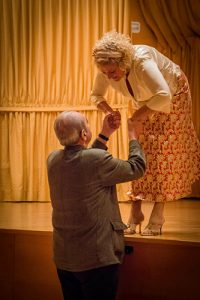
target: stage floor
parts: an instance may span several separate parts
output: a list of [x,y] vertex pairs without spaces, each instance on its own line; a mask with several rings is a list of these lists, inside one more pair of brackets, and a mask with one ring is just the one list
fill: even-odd
[[[163,226],[163,231],[162,235],[154,237],[143,237],[138,234],[126,236],[126,241],[142,239],[147,240],[149,239],[154,240],[176,242],[183,242],[200,243],[200,199],[182,199],[174,202],[170,202],[165,205],[165,223]],[[0,230],[4,229],[9,230],[41,231],[50,232],[52,231],[51,220],[51,203],[25,202],[0,202]],[[130,208],[130,203],[122,202],[119,204],[123,221],[126,223]],[[143,212],[145,216],[145,220],[142,225],[142,229],[146,226],[152,207],[152,203],[143,203]]]

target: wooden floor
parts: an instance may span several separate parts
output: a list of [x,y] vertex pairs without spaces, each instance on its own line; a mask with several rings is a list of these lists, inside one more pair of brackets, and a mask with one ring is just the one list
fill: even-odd
[[[182,199],[174,202],[170,202],[165,205],[165,223],[163,226],[163,232],[161,236],[151,237],[143,237],[138,234],[125,236],[127,241],[131,240],[140,239],[144,240],[149,239],[168,241],[191,242],[200,243],[200,199]],[[0,202],[0,229],[41,231],[52,231],[51,218],[51,213],[52,209],[50,203],[20,202],[21,203],[11,202]],[[120,209],[123,221],[126,223],[130,209],[130,203],[120,202]],[[142,225],[143,229],[147,223],[152,207],[152,203],[143,203],[143,212],[145,215],[145,219]]]

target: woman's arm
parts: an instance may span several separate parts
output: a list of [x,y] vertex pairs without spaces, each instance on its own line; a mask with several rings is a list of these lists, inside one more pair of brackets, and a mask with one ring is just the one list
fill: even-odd
[[[91,102],[97,106],[98,108],[99,109],[106,113],[107,112],[111,112],[112,109],[110,107],[107,103],[106,99],[104,97],[108,88],[109,84],[109,83],[106,78],[105,75],[99,72],[98,72],[95,78],[91,93],[90,98]],[[107,104],[104,105],[104,102],[105,103]],[[103,104],[100,104],[102,103],[103,101]]]
[[151,59],[145,60],[137,66],[138,77],[140,78],[141,84],[143,88],[149,91],[150,99],[146,100],[146,104],[136,112],[135,117],[140,117],[143,115],[144,119],[145,117],[150,116],[156,112],[161,112],[170,113],[171,99],[172,98],[169,86],[158,67],[156,63]]
[[99,72],[96,77],[95,79],[93,88],[91,94],[91,101],[96,105],[98,109],[107,115],[107,114],[111,114],[113,115],[109,117],[109,123],[111,127],[111,128],[115,129],[119,128],[121,121],[121,116],[119,112],[120,111],[114,111],[111,107],[107,102],[104,96],[107,90],[109,84],[104,74],[103,74]]
[[106,101],[101,101],[103,102],[99,102],[97,105],[97,108],[106,114],[115,112],[113,110]]

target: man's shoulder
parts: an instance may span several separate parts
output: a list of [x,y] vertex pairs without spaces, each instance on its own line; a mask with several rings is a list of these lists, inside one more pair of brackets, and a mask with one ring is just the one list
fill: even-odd
[[54,161],[60,158],[63,154],[63,150],[61,149],[57,150],[55,150],[50,153],[47,159],[47,164],[49,165]]
[[86,158],[87,160],[94,161],[102,160],[105,156],[109,155],[109,154],[106,150],[97,148],[87,148],[89,149],[85,149],[82,153],[82,157]]
[[104,154],[108,153],[105,149],[95,148],[90,148],[86,149],[86,151],[82,152],[86,155],[94,156],[98,155],[96,156],[101,155],[106,155]]

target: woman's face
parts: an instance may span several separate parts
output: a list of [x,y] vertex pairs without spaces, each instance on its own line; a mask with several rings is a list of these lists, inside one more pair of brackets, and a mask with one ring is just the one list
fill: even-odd
[[102,64],[104,65],[99,65],[98,67],[100,71],[108,77],[108,79],[112,79],[116,81],[118,81],[124,76],[125,72],[125,70],[122,70],[119,66],[118,64]]

